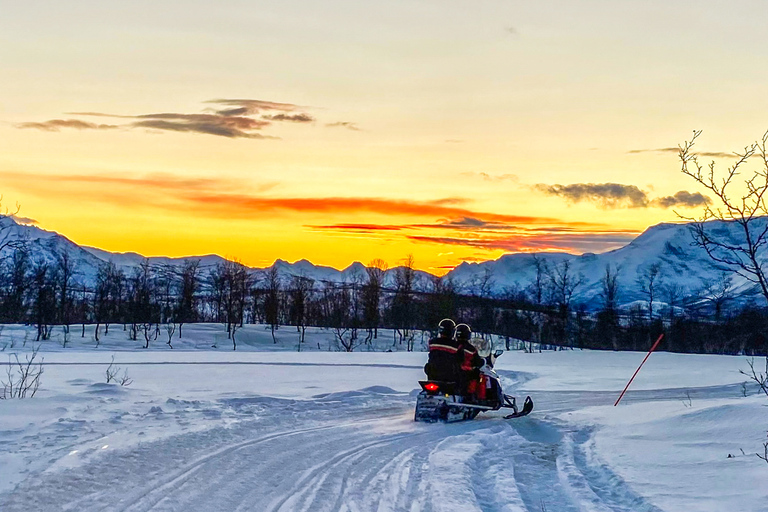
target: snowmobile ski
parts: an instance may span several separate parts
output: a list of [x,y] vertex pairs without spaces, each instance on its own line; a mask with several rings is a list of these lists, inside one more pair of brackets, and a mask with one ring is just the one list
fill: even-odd
[[533,410],[534,406],[533,401],[530,396],[527,396],[524,402],[523,408],[520,410],[508,415],[504,416],[504,419],[510,419],[522,417],[528,415]]

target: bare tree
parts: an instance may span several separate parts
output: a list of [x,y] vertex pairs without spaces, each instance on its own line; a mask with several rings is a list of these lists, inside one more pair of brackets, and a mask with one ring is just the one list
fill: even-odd
[[165,343],[173,350],[172,342],[173,336],[175,333],[177,328],[177,324],[173,318],[167,320],[165,327],[166,333],[168,337],[168,341]]
[[733,276],[725,272],[721,272],[716,281],[709,281],[705,283],[704,291],[704,295],[706,299],[712,306],[715,312],[715,321],[720,324],[721,317],[729,302],[734,298],[733,283]]
[[17,354],[9,355],[9,360],[6,369],[6,379],[0,382],[0,399],[21,399],[29,397],[34,397],[40,386],[40,378],[44,371],[43,362],[43,358],[37,359],[39,347],[35,347],[31,353],[25,356],[25,360],[21,361]]
[[264,309],[266,322],[270,325],[273,343],[277,344],[275,333],[279,326],[280,308],[280,300],[281,282],[277,266],[277,264],[273,264],[266,272],[265,280],[266,284],[266,290],[264,304]]
[[[543,334],[544,315],[540,310],[544,303],[546,290],[548,265],[538,254],[532,254],[532,257],[535,269],[535,276],[527,289],[531,302],[537,306],[537,310],[532,313],[532,320],[536,328],[536,340],[539,344],[539,350],[541,350],[541,345]],[[532,344],[529,344],[529,352],[533,351]]]
[[551,266],[546,269],[552,300],[559,310],[563,331],[566,336],[570,338],[570,314],[572,301],[577,289],[581,286],[584,281],[584,276],[580,274],[575,274],[571,266],[571,261],[567,259],[558,265]]
[[55,319],[56,309],[56,284],[50,266],[44,261],[40,261],[35,264],[32,273],[32,284],[33,302],[32,306],[34,321],[37,327],[37,336],[36,341],[49,340]]
[[299,275],[291,277],[290,304],[290,311],[289,315],[292,322],[296,325],[299,336],[299,341],[298,350],[300,351],[305,338],[305,334],[307,323],[309,302],[314,291],[314,279]]
[[381,296],[387,264],[382,259],[373,259],[366,268],[366,275],[367,279],[362,288],[363,314],[363,326],[367,330],[366,343],[370,344],[373,339],[377,339],[380,319],[380,308]]
[[15,208],[12,210],[6,207],[2,207],[2,196],[0,196],[0,254],[7,249],[21,249],[25,247],[27,241],[22,237],[13,229],[17,224],[15,219],[20,210],[20,205],[16,204]]
[[179,339],[182,337],[182,328],[185,323],[196,321],[197,301],[197,296],[200,286],[200,260],[186,260],[180,272],[180,292],[175,317],[178,324]]
[[600,281],[601,285],[601,296],[603,300],[603,310],[598,313],[598,328],[602,333],[602,335],[610,339],[613,350],[619,350],[618,337],[619,320],[617,308],[618,306],[619,284],[618,278],[620,269],[609,264],[606,264],[604,274]]
[[391,313],[395,331],[399,338],[399,343],[406,342],[406,347],[408,351],[413,351],[414,335],[412,331],[413,327],[415,310],[413,293],[415,284],[415,277],[414,260],[413,255],[409,255],[403,262],[403,264],[395,269],[395,291],[391,306]]
[[59,310],[58,318],[64,327],[65,333],[69,334],[74,299],[73,280],[76,272],[75,263],[68,248],[56,255],[56,261],[54,269],[54,273],[58,282],[56,287],[58,290],[59,298],[58,302]]
[[[680,145],[679,156],[682,163],[681,171],[693,179],[715,196],[718,206],[707,204],[701,217],[692,221],[692,232],[695,244],[703,249],[715,263],[733,272],[756,285],[768,303],[768,282],[763,254],[768,240],[768,207],[765,196],[768,191],[768,131],[763,135],[762,139],[744,148],[743,152],[735,154],[735,162],[724,171],[719,171],[713,161],[705,168],[698,162],[698,156],[692,151],[701,131],[694,131],[692,139]],[[722,225],[708,221],[712,220],[734,222],[738,228],[737,233],[722,229]],[[749,171],[745,169],[754,156],[760,164]]]
[[653,309],[654,301],[658,296],[663,277],[661,272],[662,266],[660,262],[656,262],[638,269],[637,283],[640,287],[641,292],[646,298],[648,314],[648,319],[649,323],[653,323]]

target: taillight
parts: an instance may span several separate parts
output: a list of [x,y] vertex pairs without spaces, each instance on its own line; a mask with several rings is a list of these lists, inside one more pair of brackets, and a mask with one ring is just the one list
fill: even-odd
[[439,386],[437,384],[430,382],[431,383],[427,383],[424,387],[426,390],[431,392],[435,392],[439,390]]

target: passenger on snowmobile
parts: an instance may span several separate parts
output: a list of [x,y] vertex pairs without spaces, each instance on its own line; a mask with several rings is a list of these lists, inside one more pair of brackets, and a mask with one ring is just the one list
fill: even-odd
[[456,327],[455,321],[446,318],[440,321],[438,328],[438,336],[429,340],[429,352],[428,361],[424,368],[427,378],[432,381],[454,382],[458,382],[461,377],[461,360],[462,354],[458,343],[454,338],[454,334]]
[[470,328],[467,324],[462,323],[457,326],[455,333],[456,341],[460,348],[461,374],[460,382],[461,388],[469,394],[476,394],[477,383],[479,380],[479,369],[485,362],[483,358],[479,356],[477,351],[471,342],[472,332]]

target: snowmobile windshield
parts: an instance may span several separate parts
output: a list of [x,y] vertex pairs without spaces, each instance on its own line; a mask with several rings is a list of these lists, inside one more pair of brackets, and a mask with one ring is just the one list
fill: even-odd
[[471,339],[470,343],[474,346],[477,351],[479,356],[484,358],[490,356],[492,347],[490,341],[479,337],[476,337]]

